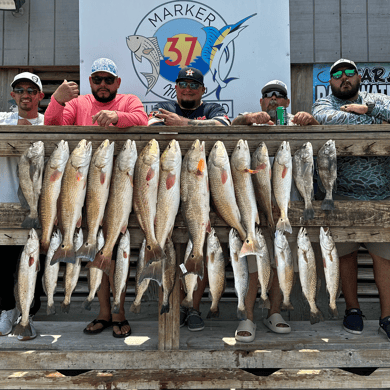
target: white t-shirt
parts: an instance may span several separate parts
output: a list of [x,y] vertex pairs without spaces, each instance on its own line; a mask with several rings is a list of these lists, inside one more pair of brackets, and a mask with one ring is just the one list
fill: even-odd
[[[16,172],[18,162],[20,157],[0,157],[0,203],[18,203],[19,201],[17,194],[19,182]],[[17,125],[19,119],[24,119],[18,116],[18,112],[0,112],[0,125]],[[39,113],[37,118],[31,120],[32,125],[44,125],[44,115],[40,114]]]

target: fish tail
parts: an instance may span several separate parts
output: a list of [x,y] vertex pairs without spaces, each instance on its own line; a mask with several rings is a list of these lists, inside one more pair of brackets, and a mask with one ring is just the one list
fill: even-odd
[[182,302],[181,301],[181,306],[188,308],[192,308],[193,306],[193,298],[188,297],[188,294]]
[[324,321],[324,318],[322,313],[318,308],[314,311],[310,311],[310,322],[312,325],[317,323],[321,321]]
[[47,305],[47,309],[46,311],[47,315],[52,315],[56,313],[55,307],[54,303],[49,305]]
[[130,312],[137,314],[139,314],[141,310],[141,304],[136,304],[134,301],[130,307]]
[[29,214],[22,223],[21,227],[26,229],[30,229],[32,228],[36,229],[41,228],[41,223],[40,225],[39,217],[31,217]]
[[19,337],[17,338],[21,341],[31,340],[30,339],[35,337],[36,336],[32,337],[33,333],[29,322],[28,324],[24,326],[25,325],[17,324],[15,327],[13,331],[13,335]]
[[219,318],[219,313],[220,315],[219,308],[217,305],[216,309],[211,307],[208,313],[206,318]]
[[75,253],[73,245],[64,245],[62,244],[57,250],[54,254],[54,255],[49,265],[53,265],[59,262],[62,262],[75,264],[76,258],[76,253]]
[[88,261],[93,262],[95,258],[97,252],[97,248],[96,243],[91,242],[91,243],[87,240],[79,249],[76,253],[76,257],[88,260]]
[[304,209],[303,216],[304,220],[309,220],[314,219],[314,210],[312,206],[308,208],[306,208]]
[[329,308],[330,319],[337,319],[338,317],[338,310],[336,305],[330,305]]
[[238,306],[237,308],[237,316],[238,320],[246,320],[247,318],[247,311],[245,307],[242,309],[241,310]]
[[325,198],[322,203],[321,205],[321,209],[325,211],[327,211],[334,210],[335,208],[333,199],[327,199]]
[[65,302],[64,300],[61,304],[61,311],[64,313],[69,313],[70,307],[70,303],[65,303]]
[[169,313],[170,307],[169,302],[165,302],[167,303],[162,304],[160,314],[161,315],[165,313]]
[[248,255],[260,255],[261,253],[261,249],[259,244],[257,238],[251,235],[248,235],[245,240],[241,249],[239,256],[241,258]]
[[92,299],[91,301],[88,297],[82,304],[82,308],[89,311],[91,310]]
[[283,301],[281,305],[281,309],[284,310],[294,310],[294,306],[293,308],[291,301],[290,303],[290,299],[286,300],[288,301]]
[[120,311],[120,305],[118,303],[114,303],[112,311],[112,314],[118,314]]
[[282,232],[286,231],[290,233],[291,234],[292,232],[292,228],[289,220],[287,217],[285,218],[280,217],[276,226],[276,229],[281,231]]
[[93,261],[92,262],[88,262],[86,266],[88,268],[97,268],[102,270],[108,274],[110,271],[111,265],[112,251],[111,251],[106,254],[105,254],[103,250],[100,250],[96,255]]
[[140,275],[138,283],[139,285],[146,279],[151,279],[156,281],[161,287],[162,283],[162,261],[158,261],[158,262],[149,263],[149,265],[144,268]]
[[157,77],[152,73],[141,72],[141,73],[146,79],[148,84],[147,93],[152,89],[157,82]]
[[267,296],[265,299],[261,297],[260,298],[259,308],[263,308],[270,309],[270,307],[271,307],[269,298]]
[[192,273],[198,275],[201,280],[203,280],[204,272],[204,263],[203,254],[195,255],[192,251],[185,265],[187,271],[186,274],[190,274]]
[[47,254],[50,244],[50,240],[42,240],[40,243],[40,254]]

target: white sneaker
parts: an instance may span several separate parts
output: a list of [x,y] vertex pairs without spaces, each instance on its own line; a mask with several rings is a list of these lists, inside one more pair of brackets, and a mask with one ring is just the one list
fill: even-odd
[[0,336],[8,335],[12,330],[13,326],[16,322],[20,314],[17,308],[14,308],[14,309],[6,311],[4,309],[1,313],[0,318]]
[[18,335],[17,338],[20,341],[25,341],[30,340],[36,338],[37,335],[32,318],[34,317],[30,315],[29,318],[29,323],[31,330],[31,335],[26,336]]

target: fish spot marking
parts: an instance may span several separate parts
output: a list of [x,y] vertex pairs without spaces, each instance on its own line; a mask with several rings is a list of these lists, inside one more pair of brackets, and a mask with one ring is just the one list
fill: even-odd
[[154,177],[155,173],[154,169],[153,168],[149,168],[149,169],[146,176],[146,181],[149,181]]
[[256,167],[256,170],[262,170],[266,168],[266,164],[264,163],[261,164]]
[[103,185],[105,182],[106,177],[106,173],[104,173],[102,172],[100,176],[100,183]]
[[56,181],[61,178],[62,174],[62,172],[57,169],[52,173],[52,175],[50,177],[50,181],[52,182]]
[[123,252],[123,257],[126,258],[128,257],[128,255],[126,251]]

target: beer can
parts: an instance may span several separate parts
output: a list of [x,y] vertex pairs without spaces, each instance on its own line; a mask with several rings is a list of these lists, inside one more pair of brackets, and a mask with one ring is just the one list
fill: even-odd
[[281,106],[280,106],[276,108],[277,116],[277,125],[287,125],[288,119],[287,114],[287,110],[285,107]]

